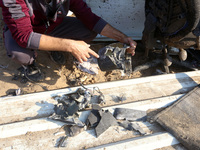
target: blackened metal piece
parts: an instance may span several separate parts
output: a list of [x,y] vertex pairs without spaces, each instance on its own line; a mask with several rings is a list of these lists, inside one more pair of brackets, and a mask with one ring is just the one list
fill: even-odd
[[72,99],[78,103],[79,110],[81,110],[87,107],[88,107],[89,104],[91,100],[92,95],[88,89],[86,88],[82,89],[84,88],[78,88],[76,92],[71,94],[69,94],[69,99]]
[[92,128],[97,126],[101,119],[101,115],[100,115],[99,111],[101,111],[101,107],[99,105],[93,104],[92,108],[93,108],[91,111],[90,116],[89,114],[87,121],[88,119],[89,127],[91,127]]
[[54,109],[55,113],[59,115],[64,115],[65,117],[69,116],[73,116],[73,114],[77,113],[79,109],[77,102],[73,100],[58,100],[58,103],[62,103],[57,105],[54,107]]
[[98,99],[98,104],[103,104],[101,103],[105,104],[106,103],[104,94],[102,93],[98,87],[94,87],[93,90],[93,94],[92,94],[94,97],[94,93],[95,91],[99,94]]
[[118,121],[119,126],[120,126],[126,129],[127,130],[132,131],[133,129],[132,125],[130,124],[132,123],[126,120],[125,121],[119,122]]
[[72,116],[76,113],[77,113],[79,109],[78,105],[75,101],[71,101],[68,105],[67,109],[66,107],[66,111],[68,115],[68,116]]
[[61,121],[67,123],[69,125],[75,125],[77,123],[76,118],[78,118],[77,112],[79,108],[77,103],[75,102],[77,101],[72,100],[60,99],[62,100],[58,100],[58,104],[54,106],[54,114],[49,117],[51,119]]
[[106,111],[102,113],[101,119],[99,123],[95,129],[96,133],[97,138],[98,137],[105,131],[110,127],[113,126],[117,126],[118,124],[116,120],[110,112],[106,110]]
[[127,48],[128,48],[127,46],[123,48],[108,46],[105,47],[99,50],[99,56],[100,56],[98,60],[98,64],[101,70],[104,71],[109,71],[117,69],[123,70],[127,75],[131,75],[130,74],[132,71],[132,63],[131,54],[126,53]]
[[134,131],[134,130],[138,132],[142,135],[145,135],[146,133],[139,125],[138,123],[134,122],[130,122],[126,120],[122,122],[118,122],[119,126],[120,126],[126,129],[126,130],[133,131]]
[[60,137],[60,138],[56,144],[56,147],[66,147],[67,145],[67,140],[68,136],[64,136]]
[[68,128],[69,132],[69,135],[72,136],[76,136],[77,135],[85,130],[84,127],[80,127],[80,126],[75,125],[73,126],[72,126]]
[[99,50],[99,56],[100,56],[98,60],[98,64],[101,70],[104,71],[108,71],[118,69],[122,69],[120,70],[124,69],[122,67],[122,62],[121,62],[123,58],[125,55],[125,49],[120,49],[119,47],[115,47],[107,46]]
[[6,91],[6,95],[9,96],[17,96],[23,94],[23,92],[20,88],[18,89],[10,89]]
[[122,120],[137,121],[146,121],[146,111],[134,110],[135,109],[120,108],[116,108],[113,115],[116,119]]
[[49,117],[49,119],[60,121],[66,123],[68,125],[75,125],[76,124],[74,119],[73,118],[63,117],[62,115],[58,115],[54,113],[54,114]]
[[87,90],[86,90],[84,94],[84,97],[81,103],[79,103],[79,110],[81,110],[88,107],[89,104],[91,100],[91,96],[92,96],[90,92]]
[[131,122],[131,127],[132,125],[133,129],[139,132],[141,132],[139,133],[143,135],[147,134],[139,125],[139,124],[135,122]]

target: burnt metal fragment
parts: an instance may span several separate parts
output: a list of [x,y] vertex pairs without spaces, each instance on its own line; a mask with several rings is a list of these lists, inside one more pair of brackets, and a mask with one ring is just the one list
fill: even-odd
[[64,129],[67,133],[67,135],[71,136],[69,137],[76,136],[77,135],[85,130],[84,126],[80,126],[76,125],[68,126],[68,125],[64,127]]
[[118,125],[116,120],[111,113],[107,110],[103,112],[101,118],[101,119],[99,123],[95,129],[96,133],[97,138],[98,137],[105,131],[110,127],[112,126],[116,126]]
[[126,121],[118,122],[119,126],[120,126],[127,130],[132,131],[133,129],[132,124],[131,126],[131,122],[127,121],[128,120],[124,120]]
[[146,121],[146,111],[134,110],[135,109],[120,108],[116,108],[113,115],[116,119],[122,120],[137,121]]
[[117,123],[117,121],[112,114],[113,113],[111,113],[107,110],[104,111],[99,105],[95,104],[93,104],[93,108],[90,113],[87,119],[87,123],[85,123],[89,126],[87,127],[94,128],[95,128],[96,135],[97,137],[99,136],[111,126],[119,125]]
[[119,126],[123,127],[124,128],[127,130],[132,131],[138,131],[141,135],[145,135],[146,133],[139,125],[138,123],[134,122],[130,122],[126,120],[125,121],[119,122],[118,121]]
[[67,144],[67,140],[68,136],[63,136],[59,138],[57,144],[56,142],[56,147],[59,147],[57,148],[62,147],[66,147]]
[[123,70],[125,74],[130,75],[132,72],[132,59],[131,54],[130,54],[126,52],[129,47],[125,45],[123,48],[110,46],[109,45],[105,47],[100,49],[98,53],[100,57],[99,56],[98,62],[99,68],[103,71],[109,71],[117,69]]
[[92,127],[96,127],[101,119],[101,115],[100,115],[99,111],[101,111],[101,107],[98,105],[94,104],[92,107],[93,109],[91,111],[90,115],[89,115],[87,120],[88,120],[89,127],[94,128]]

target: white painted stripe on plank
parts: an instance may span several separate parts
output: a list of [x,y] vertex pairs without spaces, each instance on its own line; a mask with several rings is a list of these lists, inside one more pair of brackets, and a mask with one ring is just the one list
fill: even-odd
[[113,109],[114,111],[114,108],[118,108],[120,107],[133,109],[147,111],[149,109],[155,109],[163,107],[166,107],[170,105],[176,101],[184,95],[185,94],[177,94],[179,95],[168,96],[159,98],[155,98],[147,100],[146,100],[130,103],[120,105],[116,105],[107,107],[104,107],[104,109],[108,109],[112,112]]
[[58,121],[51,120],[46,118],[43,118],[39,119],[31,120],[27,121],[14,123],[10,124],[2,125],[0,127],[0,139],[3,138],[7,138],[15,136],[24,135],[29,132],[34,132],[48,130],[52,129],[56,129],[62,127],[65,123]]
[[[199,82],[199,81],[200,80],[196,81],[192,78],[195,78],[200,76],[200,71],[193,71],[189,72],[180,73],[172,74],[166,74],[139,78],[131,79],[116,81],[107,82],[103,83],[99,83],[95,84],[87,85],[84,87],[90,88],[97,87],[100,89],[107,89],[112,88],[125,86],[129,86],[135,84],[147,83],[152,82],[162,82],[160,81],[167,82],[173,79],[178,80],[182,86],[186,86],[187,88],[188,84],[187,82],[186,85],[185,85],[183,81],[180,80],[182,79],[193,80],[193,83],[191,80],[191,85],[188,86],[196,86]],[[77,88],[81,87],[82,86],[78,86],[78,87],[68,88],[57,90],[42,92],[32,94],[28,94],[19,96],[11,97],[2,97],[0,98],[0,102],[2,102],[5,100],[15,101],[19,100],[26,99],[28,98],[29,100],[34,99],[40,97],[41,100],[48,98],[51,98],[52,96],[59,95],[67,94],[76,91]]]
[[168,146],[179,144],[179,141],[174,137],[170,134],[166,132],[162,133],[157,133],[150,135],[140,137],[136,138],[133,138],[117,142],[99,146],[97,147],[86,149],[89,150],[125,150],[143,150],[141,149],[147,150],[151,150]]
[[[150,77],[140,78],[127,80],[117,81],[105,83],[90,85],[89,84],[90,88],[94,87],[97,85],[101,85],[102,91],[105,95],[106,101],[113,103],[112,101],[122,94],[125,94],[126,99],[131,99],[132,101],[136,101],[146,99],[177,94],[186,92],[191,89],[197,85],[199,81],[195,82],[198,71],[194,71],[190,72],[174,74],[163,75]],[[76,91],[78,87],[68,88],[60,90],[51,91],[38,93],[19,96],[6,98],[0,98],[0,106],[1,104],[0,111],[2,112],[0,115],[0,124],[2,124],[11,122],[22,121],[29,118],[45,117],[53,113],[52,109],[54,104],[58,103],[50,97],[57,94],[59,95],[66,94]],[[173,78],[177,76],[177,79]],[[63,91],[60,93],[57,91]],[[12,117],[15,115],[16,117]],[[161,80],[159,79],[164,78]]]
[[[178,94],[187,92],[196,86],[199,81],[195,82],[193,76],[187,76],[189,75],[193,75],[197,72],[191,72],[186,75],[187,73],[163,75],[165,77],[169,77],[162,80],[164,81],[158,81],[162,75],[156,77],[149,77],[135,79],[118,81],[98,84],[102,86],[102,91],[105,96],[106,101],[108,102],[110,101],[109,105],[116,103],[113,101],[117,100],[120,95],[124,95],[128,102],[132,101],[136,101],[153,98],[158,97]],[[53,107],[57,102],[51,98],[51,95],[56,95],[56,90],[54,91],[44,92],[38,93],[19,96],[7,98],[0,98],[0,106],[1,104],[0,111],[1,111],[0,116],[0,124],[3,124],[11,122],[22,121],[31,118],[31,119],[41,117],[45,117],[53,113]],[[72,88],[66,88],[64,93],[58,95],[67,94],[76,91],[78,87]],[[168,79],[171,76],[178,76],[178,79],[173,78],[170,80]],[[147,81],[148,81],[152,78],[154,79],[153,82],[144,82],[146,78]],[[142,82],[139,84],[133,84],[129,85],[129,81],[135,83]],[[110,89],[110,84],[114,84],[116,86]],[[128,86],[119,86],[123,83]],[[90,85],[90,88],[95,87],[95,83],[94,85]],[[117,85],[114,83],[118,83]],[[200,81],[199,77],[198,78]]]

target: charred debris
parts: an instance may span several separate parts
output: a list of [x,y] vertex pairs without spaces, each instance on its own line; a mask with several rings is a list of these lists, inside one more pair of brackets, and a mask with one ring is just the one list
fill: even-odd
[[[83,86],[79,88],[74,92],[70,94],[66,94],[62,96],[56,96],[52,97],[58,102],[54,107],[54,113],[48,118],[50,119],[67,123],[62,127],[65,132],[65,136],[60,137],[57,142],[55,146],[58,147],[66,147],[67,143],[67,138],[75,136],[82,132],[87,130],[94,129],[97,138],[106,131],[109,127],[114,126],[120,126],[127,130],[137,132],[142,135],[147,134],[143,130],[135,121],[146,121],[146,112],[137,110],[122,108],[115,108],[113,114],[108,110],[101,108],[101,105],[106,103],[105,98],[102,92],[96,87],[91,90]],[[87,115],[83,117],[86,119],[80,119],[80,113],[83,111],[88,111]]]

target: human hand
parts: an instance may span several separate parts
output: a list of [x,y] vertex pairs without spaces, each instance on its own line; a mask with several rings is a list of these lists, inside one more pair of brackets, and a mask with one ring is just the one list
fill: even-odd
[[129,46],[131,47],[127,48],[127,52],[133,55],[132,56],[136,55],[135,54],[135,51],[137,44],[136,42],[129,37],[128,36],[125,40],[125,43],[131,45]]
[[72,55],[81,63],[85,61],[87,61],[88,58],[90,58],[90,54],[96,57],[97,58],[99,58],[99,55],[91,49],[89,47],[91,46],[83,41],[75,41],[75,40],[71,42],[70,45],[71,45],[70,47]]

